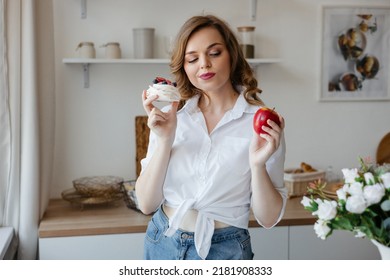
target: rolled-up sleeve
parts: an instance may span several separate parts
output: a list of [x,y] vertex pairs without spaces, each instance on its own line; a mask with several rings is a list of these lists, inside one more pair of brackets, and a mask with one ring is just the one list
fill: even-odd
[[283,132],[280,145],[276,151],[267,162],[266,165],[267,171],[275,188],[280,194],[283,200],[282,208],[280,212],[279,216],[277,220],[273,225],[269,227],[265,227],[258,219],[257,222],[265,228],[271,228],[278,224],[282,218],[284,214],[287,201],[287,197],[288,191],[284,184],[284,167],[285,161],[286,147],[285,138]]

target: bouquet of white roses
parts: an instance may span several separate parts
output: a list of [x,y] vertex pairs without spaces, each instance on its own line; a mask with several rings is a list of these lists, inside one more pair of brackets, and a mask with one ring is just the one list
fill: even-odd
[[374,240],[390,248],[390,164],[385,164],[381,165],[371,164],[366,162],[360,158],[361,168],[346,169],[342,169],[344,180],[344,184],[341,188],[337,190],[337,199],[333,200],[327,197],[323,191],[327,184],[320,181],[309,184],[308,189],[308,196],[304,196],[301,202],[303,206],[318,218],[314,226],[314,230],[319,238],[325,239],[332,234],[333,230],[346,230],[355,233],[355,237],[366,237]]

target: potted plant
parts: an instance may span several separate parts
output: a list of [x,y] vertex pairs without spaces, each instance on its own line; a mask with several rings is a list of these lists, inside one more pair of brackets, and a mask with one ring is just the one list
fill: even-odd
[[303,197],[301,203],[305,209],[309,211],[318,218],[314,226],[314,230],[319,238],[325,239],[331,235],[334,230],[345,230],[353,232],[356,237],[369,238],[378,248],[381,255],[382,259],[390,259],[390,164],[377,165],[359,157],[360,164],[360,168],[346,168],[342,169],[344,179],[343,183],[336,193],[338,198],[333,199],[325,193],[326,183],[320,180],[309,184],[307,195]]

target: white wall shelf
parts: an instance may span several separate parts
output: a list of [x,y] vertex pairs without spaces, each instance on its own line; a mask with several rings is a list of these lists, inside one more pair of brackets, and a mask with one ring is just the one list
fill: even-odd
[[[78,64],[82,65],[83,69],[84,84],[84,88],[89,88],[89,66],[92,64],[149,64],[154,65],[159,64],[168,65],[170,60],[162,58],[158,59],[96,59],[74,58],[64,58],[63,61],[64,64]],[[277,58],[256,58],[254,59],[248,59],[248,63],[254,68],[255,68],[262,64],[266,64],[277,63],[281,62],[281,60]]]
[[[64,58],[62,63],[69,64],[124,64],[168,64],[170,60],[165,58],[145,59],[96,59],[74,58]],[[248,59],[248,62],[253,66],[257,66],[260,64],[277,63],[282,61],[278,58],[256,58],[254,59]]]

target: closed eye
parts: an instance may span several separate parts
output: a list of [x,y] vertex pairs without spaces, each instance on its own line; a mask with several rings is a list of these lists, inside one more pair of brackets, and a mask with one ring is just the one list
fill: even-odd
[[211,52],[209,55],[213,57],[216,57],[220,55],[222,53],[219,51],[215,52]]
[[195,58],[191,59],[188,59],[187,62],[189,63],[193,63],[197,61],[198,59],[199,58]]

